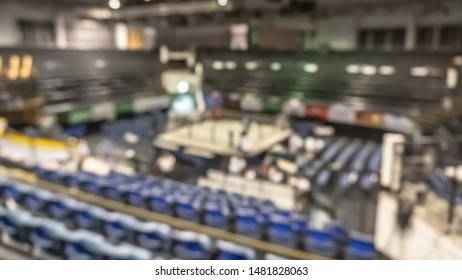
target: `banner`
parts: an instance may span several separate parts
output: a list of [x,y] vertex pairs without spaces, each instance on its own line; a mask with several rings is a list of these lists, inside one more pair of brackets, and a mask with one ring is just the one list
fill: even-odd
[[308,105],[306,109],[306,115],[308,118],[312,118],[322,120],[327,120],[328,114],[328,107],[324,106],[318,106]]

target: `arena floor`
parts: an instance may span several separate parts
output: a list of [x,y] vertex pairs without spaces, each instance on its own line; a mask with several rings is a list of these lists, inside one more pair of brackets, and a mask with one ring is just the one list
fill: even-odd
[[[236,154],[238,151],[239,142],[244,126],[240,121],[229,119],[223,120],[208,120],[198,123],[184,126],[180,128],[170,131],[164,133],[159,136],[156,141],[168,142],[175,145],[191,148],[201,149],[218,155],[229,156]],[[276,144],[287,139],[291,133],[290,128],[281,128],[272,124],[263,124],[254,122],[250,126],[248,137],[249,142],[246,149],[247,155],[257,155],[267,150]]]

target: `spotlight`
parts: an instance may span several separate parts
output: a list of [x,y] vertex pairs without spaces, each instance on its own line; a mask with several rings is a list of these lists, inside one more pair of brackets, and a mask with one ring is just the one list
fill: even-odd
[[228,0],[217,0],[218,5],[223,7],[227,5],[228,4]]
[[120,0],[109,0],[108,2],[108,6],[112,9],[118,9],[121,7],[121,3]]

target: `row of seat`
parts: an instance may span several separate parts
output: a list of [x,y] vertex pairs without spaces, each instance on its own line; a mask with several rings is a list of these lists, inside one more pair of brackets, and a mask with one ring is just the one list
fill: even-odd
[[14,210],[10,210],[0,205],[0,232],[16,243],[25,244],[32,244],[34,251],[40,250],[36,254],[42,257],[46,257],[74,259],[151,259],[152,255],[149,251],[127,244],[121,244],[115,245],[105,240],[104,236],[84,230],[71,230],[66,228],[64,224],[54,220],[40,217],[36,217],[27,212],[18,209]]
[[218,192],[222,191],[237,194],[246,197],[254,197],[261,200],[271,201],[273,203],[279,208],[287,210],[293,210],[297,209],[298,201],[301,191],[295,187],[285,184],[279,184],[271,182],[267,180],[252,179],[248,179],[243,176],[227,174],[221,171],[213,169],[209,169],[204,177],[200,177],[197,181],[197,186],[209,188]]
[[[3,209],[0,219],[0,230],[16,241],[23,243],[30,243],[42,251],[54,256],[72,259],[152,259],[155,255],[170,256],[182,259],[210,259],[215,256],[219,259],[256,259],[255,250],[223,241],[218,241],[214,244],[211,238],[201,234],[171,229],[168,225],[151,222],[144,222],[127,215],[107,211],[101,208],[76,201],[68,197],[55,194],[39,188],[13,182],[2,182],[0,191],[3,202],[8,206],[8,202],[15,201],[22,209],[8,210]],[[30,211],[34,216],[23,210]]]
[[346,177],[353,172],[359,177],[364,176],[362,180],[367,181],[371,174],[379,174],[381,163],[381,146],[373,142],[364,142],[363,140],[355,139],[353,140],[342,137],[330,143],[319,153],[315,159],[311,161],[306,165],[302,167],[301,172],[304,176],[310,180],[315,190],[321,191],[327,188],[333,189],[335,185],[340,185],[337,181],[344,173]]
[[308,251],[329,257],[334,257],[338,254],[340,247],[332,232],[326,229],[321,230],[310,228],[307,216],[288,211],[283,211],[275,207],[271,202],[224,192],[215,192],[208,189],[187,185],[173,181],[159,178],[147,177],[138,179],[120,175],[112,174],[106,177],[97,176],[83,173],[77,174],[65,174],[54,171],[38,170],[39,175],[44,178],[58,183],[76,187],[83,191],[89,192],[101,196],[168,215],[175,215],[183,219],[205,224],[209,226],[226,230],[233,230],[240,234],[259,239],[266,239],[270,242],[294,248],[302,247]]
[[[442,169],[436,169],[427,179],[427,184],[431,191],[432,191],[437,195],[442,198],[449,200],[451,199],[451,187],[453,183],[452,183],[450,178],[446,175]],[[455,202],[458,203],[462,203],[462,196],[460,192],[456,192],[455,195]]]
[[127,134],[131,134],[138,138],[134,141],[144,143],[150,143],[152,139],[154,131],[163,131],[167,122],[166,115],[160,113],[157,114],[138,116],[132,119],[127,119],[119,120],[112,122],[104,123],[102,126],[102,132],[105,136],[117,141],[126,141]]

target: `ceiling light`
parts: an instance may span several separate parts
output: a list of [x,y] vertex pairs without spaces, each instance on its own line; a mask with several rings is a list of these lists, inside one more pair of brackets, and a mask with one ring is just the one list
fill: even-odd
[[304,71],[308,73],[315,73],[317,72],[319,68],[317,64],[309,63],[304,65]]
[[108,2],[108,6],[113,9],[118,9],[121,7],[121,3],[120,0],[109,0]]
[[218,5],[224,7],[222,6],[226,6],[228,4],[228,0],[217,0]]

